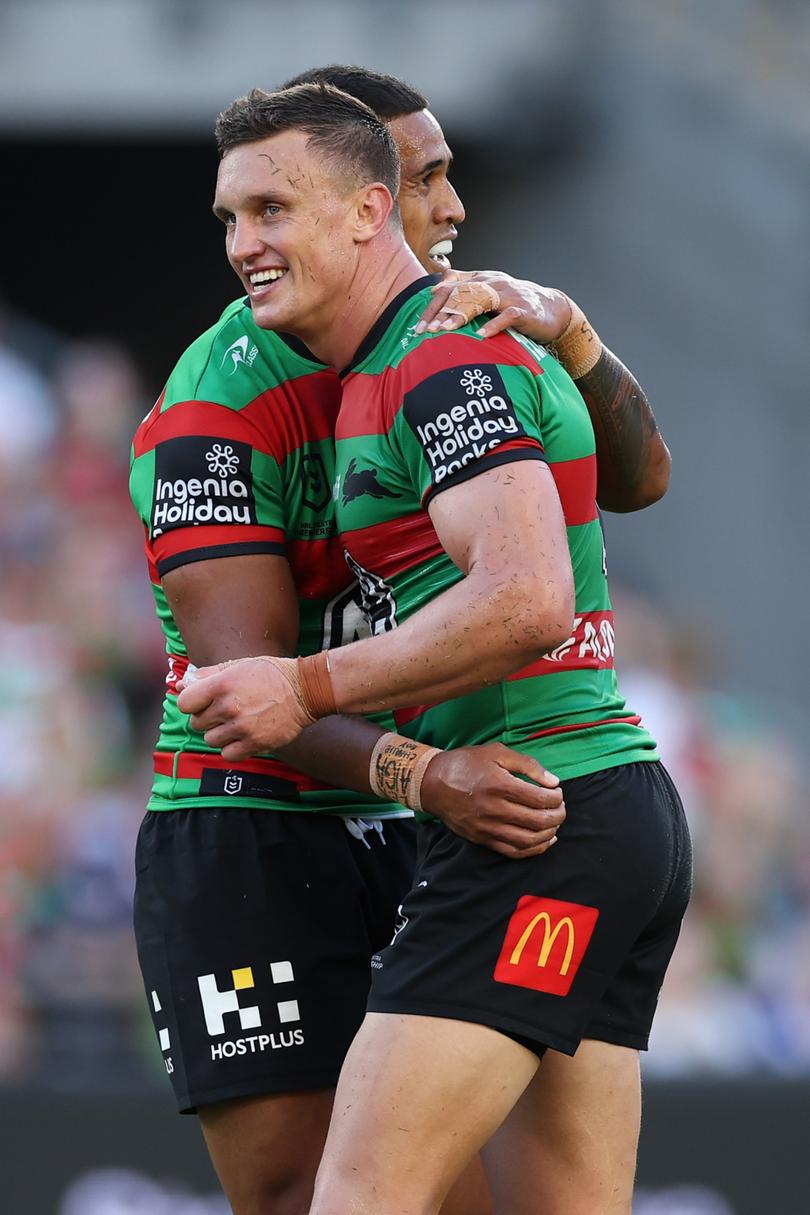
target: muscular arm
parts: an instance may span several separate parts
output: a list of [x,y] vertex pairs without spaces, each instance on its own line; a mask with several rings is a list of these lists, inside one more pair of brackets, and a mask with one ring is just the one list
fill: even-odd
[[595,432],[598,477],[597,500],[601,508],[616,512],[629,512],[645,508],[660,499],[668,489],[671,467],[671,458],[645,394],[635,377],[607,347],[603,347],[601,355],[593,368],[575,382],[587,406]]
[[[291,656],[295,651],[298,633],[298,604],[287,559],[273,555],[248,555],[189,563],[165,574],[163,585],[172,613],[186,643],[190,660],[198,666],[258,655]],[[422,807],[443,819],[449,827],[466,838],[509,857],[537,855],[549,847],[565,812],[557,781],[534,760],[493,744],[439,753],[429,764],[422,788]],[[369,767],[372,752],[384,729],[361,717],[334,715],[316,722],[286,747],[276,749],[276,754],[294,767],[328,783],[370,794]]]
[[[573,621],[574,585],[562,508],[548,466],[531,459],[492,468],[435,496],[428,509],[441,544],[465,577],[419,610],[395,630],[330,651],[331,686],[338,712],[360,712],[446,700],[501,680],[568,639]],[[248,662],[201,673],[204,677],[183,690],[179,707],[192,715],[192,724],[229,757],[237,758],[297,738],[308,717],[289,677],[293,665]]]
[[445,490],[434,498],[428,508],[441,545],[465,576],[393,631],[343,647],[331,655],[332,685],[340,711],[360,712],[446,700],[499,681],[563,642],[570,634],[574,603],[573,578],[562,511],[551,473],[545,464],[533,460],[502,465]]
[[[233,659],[262,655],[289,656],[295,654],[298,637],[298,603],[287,558],[273,555],[247,555],[195,562],[180,567],[164,575],[163,586],[172,614],[185,641],[190,660],[197,666],[206,666]],[[295,742],[276,753],[293,766],[317,778],[365,793],[370,793],[368,775],[370,754],[384,730],[361,717],[331,716],[308,728]]]

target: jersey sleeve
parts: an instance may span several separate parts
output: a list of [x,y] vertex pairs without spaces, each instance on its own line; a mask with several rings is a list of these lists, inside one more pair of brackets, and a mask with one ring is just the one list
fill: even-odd
[[538,424],[538,391],[532,374],[524,367],[505,367],[481,361],[432,372],[402,393],[401,404],[389,434],[407,467],[413,485],[425,507],[438,492],[472,478],[493,467],[525,459],[545,460]]
[[131,497],[145,528],[149,555],[159,577],[187,563],[228,556],[265,553],[285,555],[282,471],[276,459],[263,449],[255,427],[238,411],[213,403],[200,401],[181,402],[162,412],[159,402],[135,435],[130,482]]

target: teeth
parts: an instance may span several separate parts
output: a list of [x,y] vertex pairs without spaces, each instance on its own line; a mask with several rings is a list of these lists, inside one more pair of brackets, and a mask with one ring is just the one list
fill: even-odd
[[272,269],[253,273],[249,275],[249,279],[252,285],[257,285],[276,280],[286,273],[286,269]]
[[442,256],[447,256],[451,254],[453,250],[453,242],[450,240],[444,240],[434,245],[429,251],[429,256],[433,257]]

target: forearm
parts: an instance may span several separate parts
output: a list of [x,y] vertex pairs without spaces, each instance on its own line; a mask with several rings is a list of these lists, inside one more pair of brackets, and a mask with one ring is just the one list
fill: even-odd
[[280,758],[295,768],[331,785],[351,789],[364,794],[370,794],[369,765],[374,747],[385,730],[360,716],[333,715],[322,719],[306,729],[298,738],[277,752]]
[[338,709],[346,713],[361,713],[450,699],[498,682],[562,642],[570,633],[566,596],[557,596],[553,585],[541,588],[547,592],[544,602],[537,602],[542,590],[529,596],[523,588],[515,588],[506,575],[496,578],[473,572],[420,610],[398,629],[330,651],[332,685]]
[[646,507],[663,496],[668,487],[672,457],[658,429],[654,415],[643,390],[633,375],[610,350],[603,346],[598,360],[590,370],[575,381],[588,409],[595,432],[598,475],[597,499],[600,507],[611,511],[626,512]]

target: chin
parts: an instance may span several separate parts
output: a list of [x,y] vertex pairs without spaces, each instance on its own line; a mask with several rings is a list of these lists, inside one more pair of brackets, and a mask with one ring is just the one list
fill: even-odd
[[255,305],[251,304],[253,319],[258,327],[269,330],[286,330],[291,320],[285,317],[283,310],[267,304],[259,303]]

